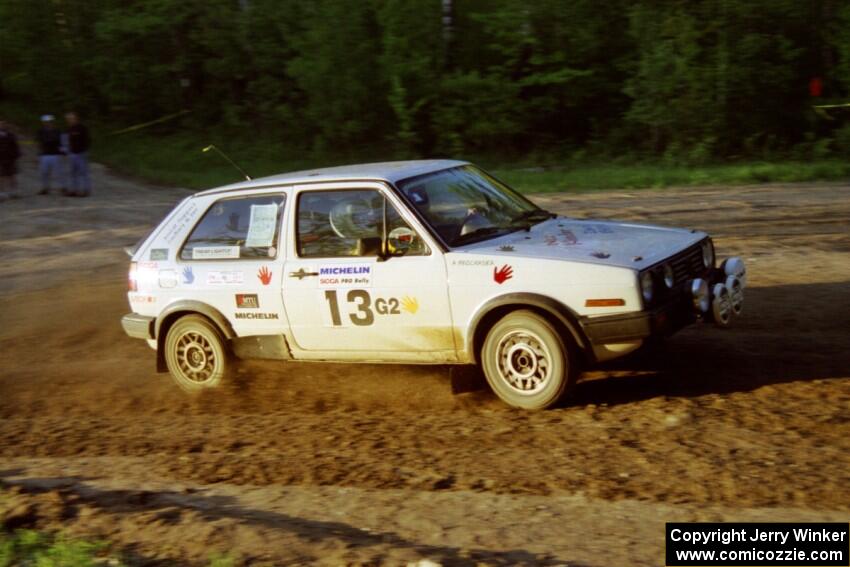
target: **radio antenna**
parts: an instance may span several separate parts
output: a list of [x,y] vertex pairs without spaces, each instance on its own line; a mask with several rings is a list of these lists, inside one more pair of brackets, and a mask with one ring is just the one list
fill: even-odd
[[249,175],[237,164],[228,156],[222,151],[214,145],[212,144],[202,149],[202,152],[205,153],[213,150],[240,172],[245,179],[249,181],[253,178]]

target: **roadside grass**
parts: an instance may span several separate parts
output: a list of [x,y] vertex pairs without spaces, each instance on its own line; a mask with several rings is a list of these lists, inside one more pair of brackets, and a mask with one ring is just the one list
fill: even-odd
[[[159,184],[197,189],[210,188],[242,180],[241,174],[214,151],[203,153],[202,149],[211,143],[216,145],[254,178],[288,171],[361,162],[391,160],[391,153],[368,148],[355,155],[322,157],[286,148],[281,141],[258,135],[254,138],[245,136],[233,137],[217,131],[178,131],[172,123],[119,134],[113,133],[121,127],[94,122],[88,124],[93,132],[92,158],[121,173]],[[523,193],[568,192],[620,189],[640,189],[679,186],[733,185],[775,182],[804,182],[846,180],[850,177],[850,160],[825,158],[812,160],[740,161],[693,166],[649,161],[628,162],[622,159],[611,162],[600,159],[577,160],[546,167],[528,167],[484,157],[477,161],[496,176]],[[8,102],[0,103],[0,114],[27,131],[37,129],[37,118],[22,106]]]
[[[625,189],[661,188],[675,186],[735,185],[775,182],[804,182],[841,180],[850,178],[850,162],[839,160],[760,162],[748,162],[691,166],[656,163],[616,164],[602,163],[581,163],[551,167],[515,167],[484,159],[480,163],[497,177],[523,193],[568,192]],[[93,149],[93,158],[117,171],[157,183],[201,190],[242,180],[239,172],[214,152],[201,153],[206,141],[184,134],[172,134],[159,138],[129,133],[120,139]],[[386,159],[379,155],[348,159],[340,158],[320,159],[308,157],[299,159],[284,152],[267,143],[222,143],[217,145],[254,178],[294,170]]]
[[581,164],[548,169],[527,169],[493,168],[493,174],[515,188],[524,193],[591,191],[595,190],[660,188],[678,186],[735,185],[777,182],[804,182],[846,180],[850,177],[850,161],[835,160],[767,162],[750,162],[694,166],[655,164]]
[[[834,181],[850,178],[850,161],[840,160],[748,162],[691,166],[656,163],[615,164],[601,162],[564,165],[553,167],[516,167],[485,159],[480,163],[497,177],[523,193],[570,192],[618,189],[639,189],[681,186],[732,185],[784,182]],[[93,147],[93,158],[117,171],[157,183],[197,189],[209,188],[242,180],[239,172],[216,153],[200,151],[209,142],[202,137],[185,134],[171,134],[158,137],[136,134],[114,136],[115,141]],[[219,141],[218,146],[254,178],[288,171],[366,161],[387,160],[386,156],[366,155],[355,158],[336,158],[294,157],[266,142],[242,143]]]
[[117,136],[104,146],[93,145],[91,158],[119,172],[164,185],[175,185],[192,189],[205,189],[243,180],[242,174],[215,151],[203,152],[203,148],[210,144],[214,144],[252,177],[257,178],[284,172],[343,163],[323,163],[319,160],[293,157],[283,150],[267,142],[228,141],[205,136],[180,133],[153,138],[145,135],[131,134]]
[[60,535],[55,535],[29,530],[20,530],[10,534],[0,533],[0,567],[23,565],[34,565],[40,567],[84,567],[100,565],[121,566],[125,564],[109,553],[109,544],[104,542],[70,539]]
[[[121,560],[119,553],[115,553],[108,542],[100,541],[90,541],[69,538],[63,535],[31,530],[18,530],[11,534],[0,532],[0,567],[27,565],[39,567],[97,567],[101,566],[122,567],[135,564],[135,560],[127,563]],[[228,555],[212,554],[209,560],[209,567],[231,567],[236,563]]]

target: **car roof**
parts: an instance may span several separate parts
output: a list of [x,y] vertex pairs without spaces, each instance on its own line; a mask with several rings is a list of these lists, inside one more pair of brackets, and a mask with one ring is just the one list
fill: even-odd
[[280,174],[236,183],[200,192],[195,195],[200,196],[256,188],[318,182],[370,180],[383,181],[394,183],[403,179],[449,168],[468,164],[469,162],[456,160],[441,159],[437,160],[417,160],[385,162],[358,164],[306,170]]

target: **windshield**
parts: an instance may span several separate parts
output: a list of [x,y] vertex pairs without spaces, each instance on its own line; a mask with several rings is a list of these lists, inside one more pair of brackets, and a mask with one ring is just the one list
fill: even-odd
[[463,245],[527,228],[536,223],[551,218],[552,214],[538,207],[508,187],[474,166],[466,165],[403,180],[397,183],[399,189],[439,235],[451,246]]

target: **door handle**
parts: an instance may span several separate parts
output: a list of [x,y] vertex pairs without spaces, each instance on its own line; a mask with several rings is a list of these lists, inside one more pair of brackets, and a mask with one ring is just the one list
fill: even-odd
[[318,272],[307,272],[302,268],[297,271],[289,273],[289,277],[296,278],[300,280],[306,277],[311,277],[320,275]]

